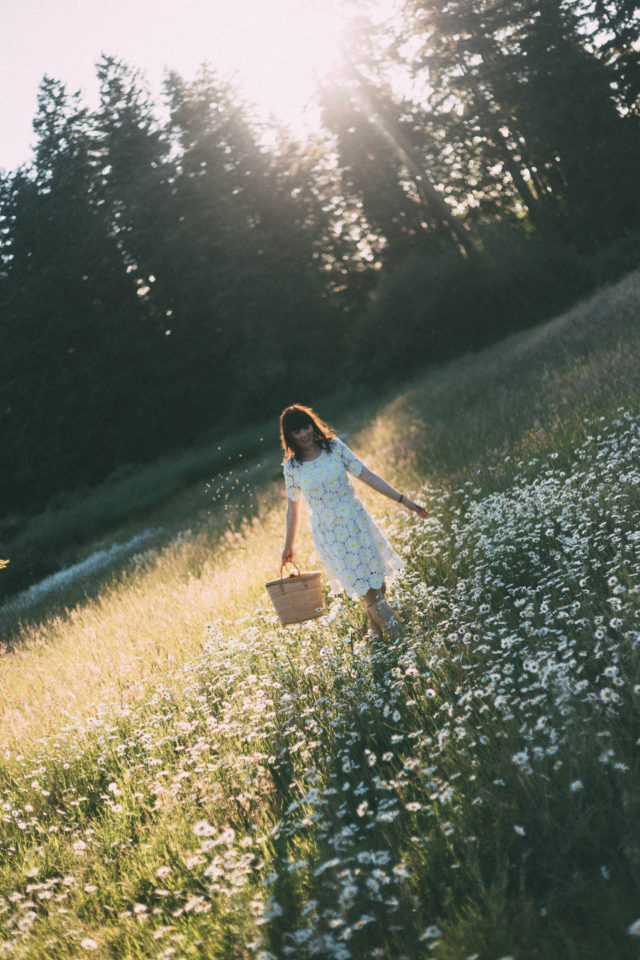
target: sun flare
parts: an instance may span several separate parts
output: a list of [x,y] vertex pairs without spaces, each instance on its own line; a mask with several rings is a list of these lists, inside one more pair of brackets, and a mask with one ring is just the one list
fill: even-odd
[[269,0],[263,3],[247,0],[234,6],[232,12],[225,4],[215,16],[229,28],[229,34],[224,66],[232,75],[246,96],[267,114],[272,113],[295,125],[300,122],[306,106],[312,98],[317,79],[329,73],[337,66],[348,21],[349,8],[326,0]]

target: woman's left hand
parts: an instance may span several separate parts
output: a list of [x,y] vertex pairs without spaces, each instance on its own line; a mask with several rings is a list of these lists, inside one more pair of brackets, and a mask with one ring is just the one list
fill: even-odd
[[403,505],[413,512],[417,513],[421,518],[427,518],[427,512],[425,507],[405,497],[403,500]]

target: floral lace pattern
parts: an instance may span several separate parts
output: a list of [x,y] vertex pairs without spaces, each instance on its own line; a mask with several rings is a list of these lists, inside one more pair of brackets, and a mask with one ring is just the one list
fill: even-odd
[[370,588],[380,588],[386,578],[402,569],[403,563],[369,515],[356,495],[346,471],[358,477],[365,464],[338,438],[332,438],[330,452],[323,451],[316,459],[299,463],[291,459],[283,464],[287,497],[295,502],[302,493],[311,510],[311,525],[315,546],[332,588],[336,590],[343,589],[352,596],[363,596]]

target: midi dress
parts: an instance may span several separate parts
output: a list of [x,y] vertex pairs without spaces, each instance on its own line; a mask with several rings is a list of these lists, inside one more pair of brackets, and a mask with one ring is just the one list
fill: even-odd
[[331,451],[323,450],[316,459],[300,462],[292,458],[285,461],[283,468],[287,497],[296,502],[302,493],[311,511],[311,527],[315,546],[333,591],[345,590],[352,597],[365,595],[371,588],[380,589],[387,577],[393,576],[403,569],[404,563],[374,522],[357,496],[347,473],[358,477],[365,466],[343,441],[335,437],[331,439]]

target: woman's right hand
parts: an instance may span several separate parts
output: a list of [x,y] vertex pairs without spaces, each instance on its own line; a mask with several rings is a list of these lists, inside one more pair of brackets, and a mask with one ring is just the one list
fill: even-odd
[[281,562],[283,566],[288,563],[293,563],[294,559],[294,547],[286,547],[283,549]]
[[412,501],[405,497],[404,500],[403,505],[413,512],[417,513],[421,518],[426,519],[427,517],[427,512],[424,506],[413,501]]

